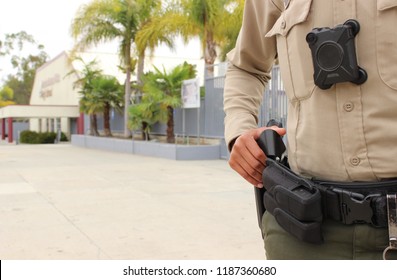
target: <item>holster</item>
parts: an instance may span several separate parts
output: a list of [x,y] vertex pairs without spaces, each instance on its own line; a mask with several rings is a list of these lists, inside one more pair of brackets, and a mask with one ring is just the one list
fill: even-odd
[[278,163],[272,159],[268,158],[266,162],[266,167],[263,173],[264,192],[262,196],[264,208],[272,214],[280,226],[299,239],[307,242],[319,244],[323,242],[323,238],[321,228],[321,224],[323,219],[322,208],[321,194],[318,188],[314,187],[312,182],[299,176],[286,167]]

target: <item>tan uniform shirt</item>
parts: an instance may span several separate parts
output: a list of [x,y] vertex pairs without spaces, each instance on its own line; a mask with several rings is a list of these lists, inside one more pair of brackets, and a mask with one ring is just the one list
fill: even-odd
[[[246,0],[246,5],[242,29],[235,48],[228,56],[231,65],[227,74],[224,97],[225,121],[225,136],[228,143],[246,130],[257,127],[257,116],[264,88],[270,77],[269,73],[276,56],[278,56],[282,77],[289,101],[287,129],[289,161],[292,169],[302,175],[320,179],[346,181],[370,181],[397,177],[397,0]],[[327,90],[322,90],[314,85],[311,52],[304,37],[315,27],[334,27],[349,19],[356,19],[360,24],[361,28],[355,39],[358,64],[368,72],[368,80],[363,84],[358,86],[349,82],[336,84]]]

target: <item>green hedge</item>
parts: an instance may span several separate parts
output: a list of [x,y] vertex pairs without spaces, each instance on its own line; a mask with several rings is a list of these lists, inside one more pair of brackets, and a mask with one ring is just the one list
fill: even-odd
[[[33,131],[26,130],[21,132],[20,137],[20,142],[22,143],[35,144],[39,144],[54,143],[57,136],[58,135],[54,132],[46,132],[40,133]],[[62,131],[61,133],[61,141],[68,141],[67,137],[66,136]]]

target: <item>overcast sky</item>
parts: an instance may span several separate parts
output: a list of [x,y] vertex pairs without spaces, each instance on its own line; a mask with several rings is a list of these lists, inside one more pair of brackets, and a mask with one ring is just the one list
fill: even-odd
[[[14,33],[24,31],[33,36],[36,41],[45,46],[45,51],[49,54],[50,58],[53,58],[63,51],[71,48],[73,44],[73,40],[69,34],[70,25],[79,6],[91,0],[0,0],[0,38],[3,39],[5,34]],[[1,78],[5,77],[10,70],[10,65],[3,59],[1,59],[0,74]]]
[[91,0],[2,0],[0,3],[0,29],[1,39],[7,33],[15,33],[21,31],[25,31],[30,34],[40,43],[44,45],[47,53],[52,57],[56,56],[65,49],[69,49],[72,45],[73,41],[69,34],[70,25],[79,6]]

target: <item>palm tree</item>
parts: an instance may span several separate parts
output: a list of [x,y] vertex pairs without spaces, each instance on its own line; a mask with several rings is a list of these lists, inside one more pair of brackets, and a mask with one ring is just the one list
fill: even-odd
[[[154,21],[161,16],[162,6],[162,1],[158,0],[94,0],[86,5],[82,5],[78,11],[71,28],[73,37],[78,40],[75,49],[84,49],[105,42],[117,40],[119,43],[119,55],[126,74],[124,99],[125,100],[124,122],[125,120],[124,133],[125,137],[130,137],[130,132],[128,129],[128,107],[130,103],[131,94],[132,54],[132,48],[140,30],[146,25]],[[147,47],[155,47],[160,42],[164,42],[170,46],[173,42],[162,33],[149,34],[147,33],[141,41],[137,50],[139,59],[137,81],[140,86],[140,76],[143,72],[145,51]],[[157,38],[153,35],[160,36]]]
[[242,24],[244,7],[245,0],[235,0],[230,2],[227,8],[227,13],[225,13],[224,22],[220,27],[220,31],[223,35],[224,38],[219,43],[220,50],[219,57],[221,61],[226,61],[226,54],[234,48]]
[[97,103],[92,95],[93,89],[94,88],[93,83],[94,79],[101,75],[102,75],[102,71],[97,68],[97,62],[94,60],[86,64],[81,57],[75,57],[74,60],[81,62],[83,66],[82,70],[80,72],[75,69],[68,73],[67,75],[75,74],[78,78],[74,83],[74,88],[79,88],[79,94],[81,95],[79,103],[80,107],[80,112],[82,112],[89,115],[90,119],[90,136],[100,136],[97,127],[97,119],[96,112],[98,111],[97,107],[96,109]]
[[198,36],[201,43],[205,63],[209,68],[210,76],[213,72],[212,66],[218,56],[217,50],[219,46],[223,49],[223,53],[232,48],[230,46],[234,44],[237,35],[241,26],[241,22],[244,0],[179,0],[181,8],[178,15],[173,16],[169,21],[171,30],[177,30],[182,36],[186,42],[190,39]]
[[154,115],[167,124],[167,143],[175,143],[174,126],[174,108],[181,106],[181,90],[183,81],[196,77],[196,70],[194,66],[185,62],[175,67],[168,73],[163,67],[162,71],[155,67],[154,66],[155,71],[147,73],[143,78],[144,86],[143,85],[144,96],[149,94],[150,98],[149,100],[153,104],[157,104],[160,111],[157,115]]
[[97,113],[103,113],[104,121],[104,136],[111,136],[110,121],[110,109],[113,108],[120,110],[123,104],[123,94],[122,87],[115,77],[107,75],[103,75],[101,70],[97,67],[96,59],[86,64],[81,57],[76,57],[73,59],[82,63],[83,67],[80,72],[75,69],[68,73],[67,75],[76,74],[79,78],[74,83],[74,88],[79,88],[79,93],[81,94],[80,101],[80,111],[89,115],[90,117],[90,135],[95,136],[99,136],[97,125]]
[[97,115],[98,109],[99,111],[98,104],[90,92],[84,92],[84,93],[81,91],[79,92],[83,94],[79,101],[80,111],[88,115],[89,115],[90,121],[90,131],[89,135],[94,136],[100,136],[99,131],[98,133]]
[[99,75],[92,80],[92,92],[90,96],[91,100],[91,103],[95,103],[95,113],[101,112],[103,113],[104,123],[104,136],[112,136],[111,132],[110,123],[110,112],[111,108],[116,108],[114,109],[120,110],[124,103],[123,100],[123,94],[122,87],[115,77],[106,75]]
[[165,45],[172,50],[173,50],[175,46],[174,42],[175,36],[179,33],[174,26],[175,25],[174,18],[179,14],[174,10],[170,8],[164,7],[156,10],[153,14],[140,28],[137,32],[135,39],[136,49],[138,54],[138,58],[137,77],[138,86],[141,86],[142,84],[141,78],[144,73],[144,62],[147,50],[149,50],[152,55],[154,51],[161,43]]
[[[151,140],[150,139],[150,133],[152,126],[156,123],[161,121],[166,118],[163,111],[161,111],[160,105],[160,101],[156,95],[150,94],[144,94],[141,99],[140,103],[134,104],[130,106],[129,111],[129,127],[132,129],[142,129],[142,138],[147,141]],[[145,123],[145,126],[142,126],[142,123]]]

